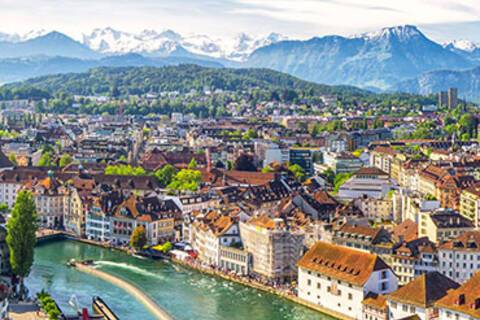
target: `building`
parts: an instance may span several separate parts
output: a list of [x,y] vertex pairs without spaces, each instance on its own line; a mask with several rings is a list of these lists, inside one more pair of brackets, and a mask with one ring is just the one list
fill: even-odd
[[337,230],[334,231],[333,240],[335,244],[369,252],[382,253],[383,249],[390,241],[390,235],[384,228],[375,228],[368,226],[363,226],[352,223],[346,223]]
[[386,198],[388,194],[395,184],[386,173],[376,168],[368,168],[364,167],[356,172],[356,173],[339,188],[338,198],[344,200],[352,200],[367,197],[377,199],[382,199]]
[[353,249],[321,242],[317,242],[298,262],[298,294],[299,298],[354,319],[363,319],[363,313],[362,302],[372,294],[386,294],[397,290],[397,280],[395,274],[381,258],[376,255]]
[[444,297],[437,301],[435,306],[439,311],[439,320],[446,320],[452,319],[459,320],[465,320],[480,319],[480,273],[477,273],[460,287],[447,293]]
[[462,191],[460,197],[460,214],[465,217],[472,221],[476,229],[480,228],[480,186],[472,186],[468,188],[463,190]]
[[320,150],[315,148],[303,148],[297,147],[299,148],[290,148],[290,164],[296,164],[303,168],[308,177],[314,175],[314,164],[320,156]]
[[387,295],[387,301],[389,309],[389,318],[392,320],[403,319],[416,314],[421,320],[432,320],[438,318],[438,310],[434,305],[437,301],[446,296],[449,290],[456,289],[460,286],[457,283],[438,272],[431,272],[420,276],[397,290]]
[[365,197],[360,198],[355,200],[355,204],[365,216],[371,219],[393,220],[393,203],[392,198],[387,196],[386,198],[380,198],[380,199]]
[[325,152],[323,155],[323,161],[325,166],[331,168],[336,174],[341,173],[352,173],[356,172],[363,167],[363,163],[360,158],[356,157],[352,153],[343,152],[339,153]]
[[60,181],[53,176],[53,172],[50,171],[47,178],[37,181],[31,188],[34,198],[40,226],[44,228],[55,229],[62,228],[64,224],[63,219],[66,206],[65,205],[69,198],[67,189]]
[[444,106],[448,106],[449,102],[449,96],[447,91],[442,91],[438,93],[438,106],[440,107]]
[[[221,263],[221,254],[228,256],[227,247],[235,247],[241,250],[241,241],[238,223],[238,219],[221,213],[216,211],[211,211],[207,214],[198,216],[196,221],[191,225],[191,245],[198,254],[198,259],[206,265],[218,267],[229,268],[233,265],[239,265],[235,261],[247,256],[245,263],[248,265],[248,256],[239,252],[229,252],[234,259],[227,264],[225,260]],[[246,273],[249,268],[242,265],[238,268],[234,267],[230,269],[239,269],[242,274]],[[238,254],[240,257],[234,257],[233,254]]]
[[111,226],[111,242],[118,245],[128,245],[134,229],[142,225],[146,232],[147,244],[154,245],[168,241],[173,241],[175,237],[175,221],[180,219],[181,212],[173,200],[160,200],[157,196],[149,197],[140,197],[132,195],[125,199],[112,210],[110,214]]
[[480,270],[480,231],[473,231],[469,232],[466,232],[451,240],[439,246],[438,251],[439,266],[438,268],[441,273],[459,283],[464,283]]
[[448,93],[448,108],[451,109],[457,107],[458,103],[458,89],[456,88],[449,88]]
[[472,222],[455,211],[450,209],[439,209],[431,212],[420,212],[420,217],[418,226],[419,230],[418,235],[421,237],[428,237],[433,243],[440,243],[451,240],[465,232],[474,230],[474,226]]
[[363,315],[362,319],[371,320],[388,320],[388,308],[387,301],[384,295],[370,294],[367,298],[363,300],[362,305],[363,303]]
[[420,275],[430,272],[437,271],[438,265],[438,256],[436,250],[435,244],[431,242],[428,238],[424,237],[425,238],[418,238],[402,241],[400,245],[395,248],[393,253],[390,257],[389,261],[391,266],[398,278],[400,285],[406,285]]
[[240,222],[240,233],[244,248],[252,257],[252,273],[257,276],[267,281],[278,283],[292,280],[296,278],[297,274],[296,263],[303,253],[303,248],[304,232],[294,228],[289,228],[285,221],[279,218],[271,218],[265,215],[262,215],[257,217],[253,217],[245,222]]
[[370,166],[375,167],[383,171],[389,175],[393,174],[392,173],[392,168],[394,159],[397,155],[397,151],[389,147],[381,146],[376,146],[370,153]]
[[289,162],[290,158],[290,151],[286,148],[281,148],[277,143],[259,141],[255,142],[254,149],[256,158],[258,163],[263,167],[270,165],[271,163],[275,163],[284,164]]

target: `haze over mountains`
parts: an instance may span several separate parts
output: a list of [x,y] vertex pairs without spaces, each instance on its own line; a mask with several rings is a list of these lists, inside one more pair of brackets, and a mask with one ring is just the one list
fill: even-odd
[[[459,86],[455,81],[460,78],[451,75],[473,75],[479,71],[475,68],[480,65],[480,46],[463,40],[441,45],[429,39],[415,26],[401,26],[382,29],[376,32],[349,37],[335,36],[316,37],[308,40],[287,40],[284,36],[273,33],[264,37],[257,37],[241,34],[230,40],[214,39],[204,35],[182,35],[171,30],[162,31],[146,30],[137,34],[120,31],[109,28],[94,30],[79,42],[61,33],[41,31],[23,35],[11,35],[0,33],[0,82],[10,82],[47,74],[86,71],[92,67],[107,66],[159,66],[189,63],[212,67],[237,67],[268,68],[290,74],[306,80],[320,83],[350,85],[376,90],[403,90],[411,92],[428,94],[450,86]],[[460,94],[465,98],[480,99],[475,79],[461,87]]]

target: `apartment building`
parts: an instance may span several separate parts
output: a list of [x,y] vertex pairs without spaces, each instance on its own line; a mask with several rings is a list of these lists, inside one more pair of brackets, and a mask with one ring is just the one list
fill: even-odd
[[480,270],[480,231],[469,231],[471,232],[466,232],[451,240],[439,246],[438,250],[439,268],[438,268],[441,273],[459,283],[464,283]]
[[432,272],[422,275],[395,291],[386,296],[389,310],[389,319],[394,320],[404,319],[411,316],[416,316],[422,320],[429,320],[438,319],[439,313],[438,309],[435,307],[435,303],[442,298],[447,295],[450,290],[456,289],[460,286],[452,280],[438,272]]
[[47,178],[34,182],[33,186],[27,188],[31,190],[35,201],[37,214],[39,219],[40,227],[53,229],[63,227],[63,220],[65,209],[69,207],[65,205],[69,199],[68,191],[62,183],[53,176],[53,172],[50,171]]
[[480,228],[480,186],[472,186],[468,188],[463,190],[462,191],[460,197],[460,209],[459,211],[461,215],[467,218],[473,222],[476,229]]
[[466,232],[475,230],[472,222],[453,210],[449,209],[438,209],[431,212],[420,212],[420,217],[418,226],[419,230],[418,235],[421,237],[428,237],[433,243],[441,243],[452,239]]
[[362,302],[371,294],[386,294],[394,291],[398,288],[396,276],[384,261],[376,255],[345,247],[322,242],[318,242],[311,248],[307,252],[298,262],[298,296],[302,299],[354,319],[363,319],[363,313]]
[[252,257],[252,273],[268,281],[277,283],[291,280],[296,278],[297,274],[296,263],[303,253],[303,247],[304,233],[302,230],[288,226],[285,220],[278,218],[271,218],[265,215],[262,215],[257,217],[253,217],[245,222],[240,222],[240,233],[244,248]]
[[442,299],[438,300],[435,306],[439,311],[439,320],[467,320],[480,319],[480,273],[477,273],[465,283],[461,286],[448,292]]

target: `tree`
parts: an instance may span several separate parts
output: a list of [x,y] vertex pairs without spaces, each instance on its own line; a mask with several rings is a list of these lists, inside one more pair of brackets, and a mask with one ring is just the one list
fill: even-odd
[[332,168],[327,168],[323,173],[329,184],[330,183],[332,185],[334,184],[335,174],[335,173]]
[[37,216],[35,204],[32,194],[28,191],[24,190],[19,192],[10,218],[7,223],[7,235],[6,240],[10,254],[10,261],[12,272],[20,278],[20,296],[23,296],[24,290],[23,282],[25,277],[29,276],[34,257],[34,249],[36,242],[36,232],[38,228],[37,221]]
[[64,167],[68,165],[73,162],[73,159],[70,154],[66,153],[62,155],[59,161],[59,165],[60,167]]
[[268,165],[264,167],[263,167],[261,171],[263,173],[271,173],[276,171],[270,166]]
[[186,169],[181,169],[175,176],[172,181],[168,186],[168,188],[173,190],[180,191],[194,191],[198,190],[198,188],[201,182],[202,178],[201,172],[196,170]]
[[253,158],[246,154],[241,154],[236,160],[234,166],[235,170],[244,171],[256,171],[256,168],[253,162]]
[[191,170],[197,169],[197,162],[195,158],[192,158],[189,164],[188,165],[188,169],[193,169]]
[[293,164],[288,166],[288,170],[299,180],[302,181],[305,177],[305,172],[303,168],[297,164]]
[[10,153],[8,157],[9,160],[15,165],[17,165],[16,155],[14,153]]
[[342,185],[349,179],[351,178],[353,174],[351,173],[340,173],[336,175],[334,179],[334,193],[337,193]]
[[248,140],[258,138],[258,135],[256,131],[252,129],[248,129],[242,136],[243,139]]
[[157,179],[161,186],[164,188],[168,186],[171,183],[177,172],[175,168],[171,165],[170,164],[166,164],[166,165],[156,171],[155,171],[154,175]]
[[142,226],[137,226],[134,230],[131,236],[130,241],[130,246],[136,249],[137,250],[141,249],[146,245],[147,241],[146,232],[144,227]]
[[52,166],[52,162],[51,157],[49,152],[44,152],[41,156],[38,163],[38,166],[43,167],[48,167]]
[[130,165],[125,165],[119,164],[121,165],[108,165],[105,169],[105,174],[108,175],[114,175],[133,176],[143,176],[147,175],[146,171],[141,167],[133,167]]

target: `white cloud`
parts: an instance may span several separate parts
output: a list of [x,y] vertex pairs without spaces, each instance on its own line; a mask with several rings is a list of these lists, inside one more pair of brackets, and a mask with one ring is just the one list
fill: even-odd
[[281,21],[290,21],[308,23],[319,27],[324,33],[332,32],[336,33],[362,31],[374,28],[403,24],[413,24],[417,25],[472,21],[478,20],[480,16],[480,3],[476,0],[403,0],[399,1],[389,0],[292,0],[236,0],[245,7],[232,9],[232,13],[263,16]]
[[435,35],[435,25],[447,25],[454,28],[455,24],[480,20],[480,4],[478,0],[133,0],[0,0],[0,32],[26,32],[32,29],[45,29],[62,31],[79,38],[81,34],[96,28],[109,26],[123,30],[137,32],[143,29],[154,29],[158,30],[170,28],[182,33],[205,33],[214,36],[225,36],[240,32],[263,33],[274,31],[294,37],[310,37],[315,35],[336,34],[350,34],[373,30],[381,27],[404,24],[428,25],[428,31]]

